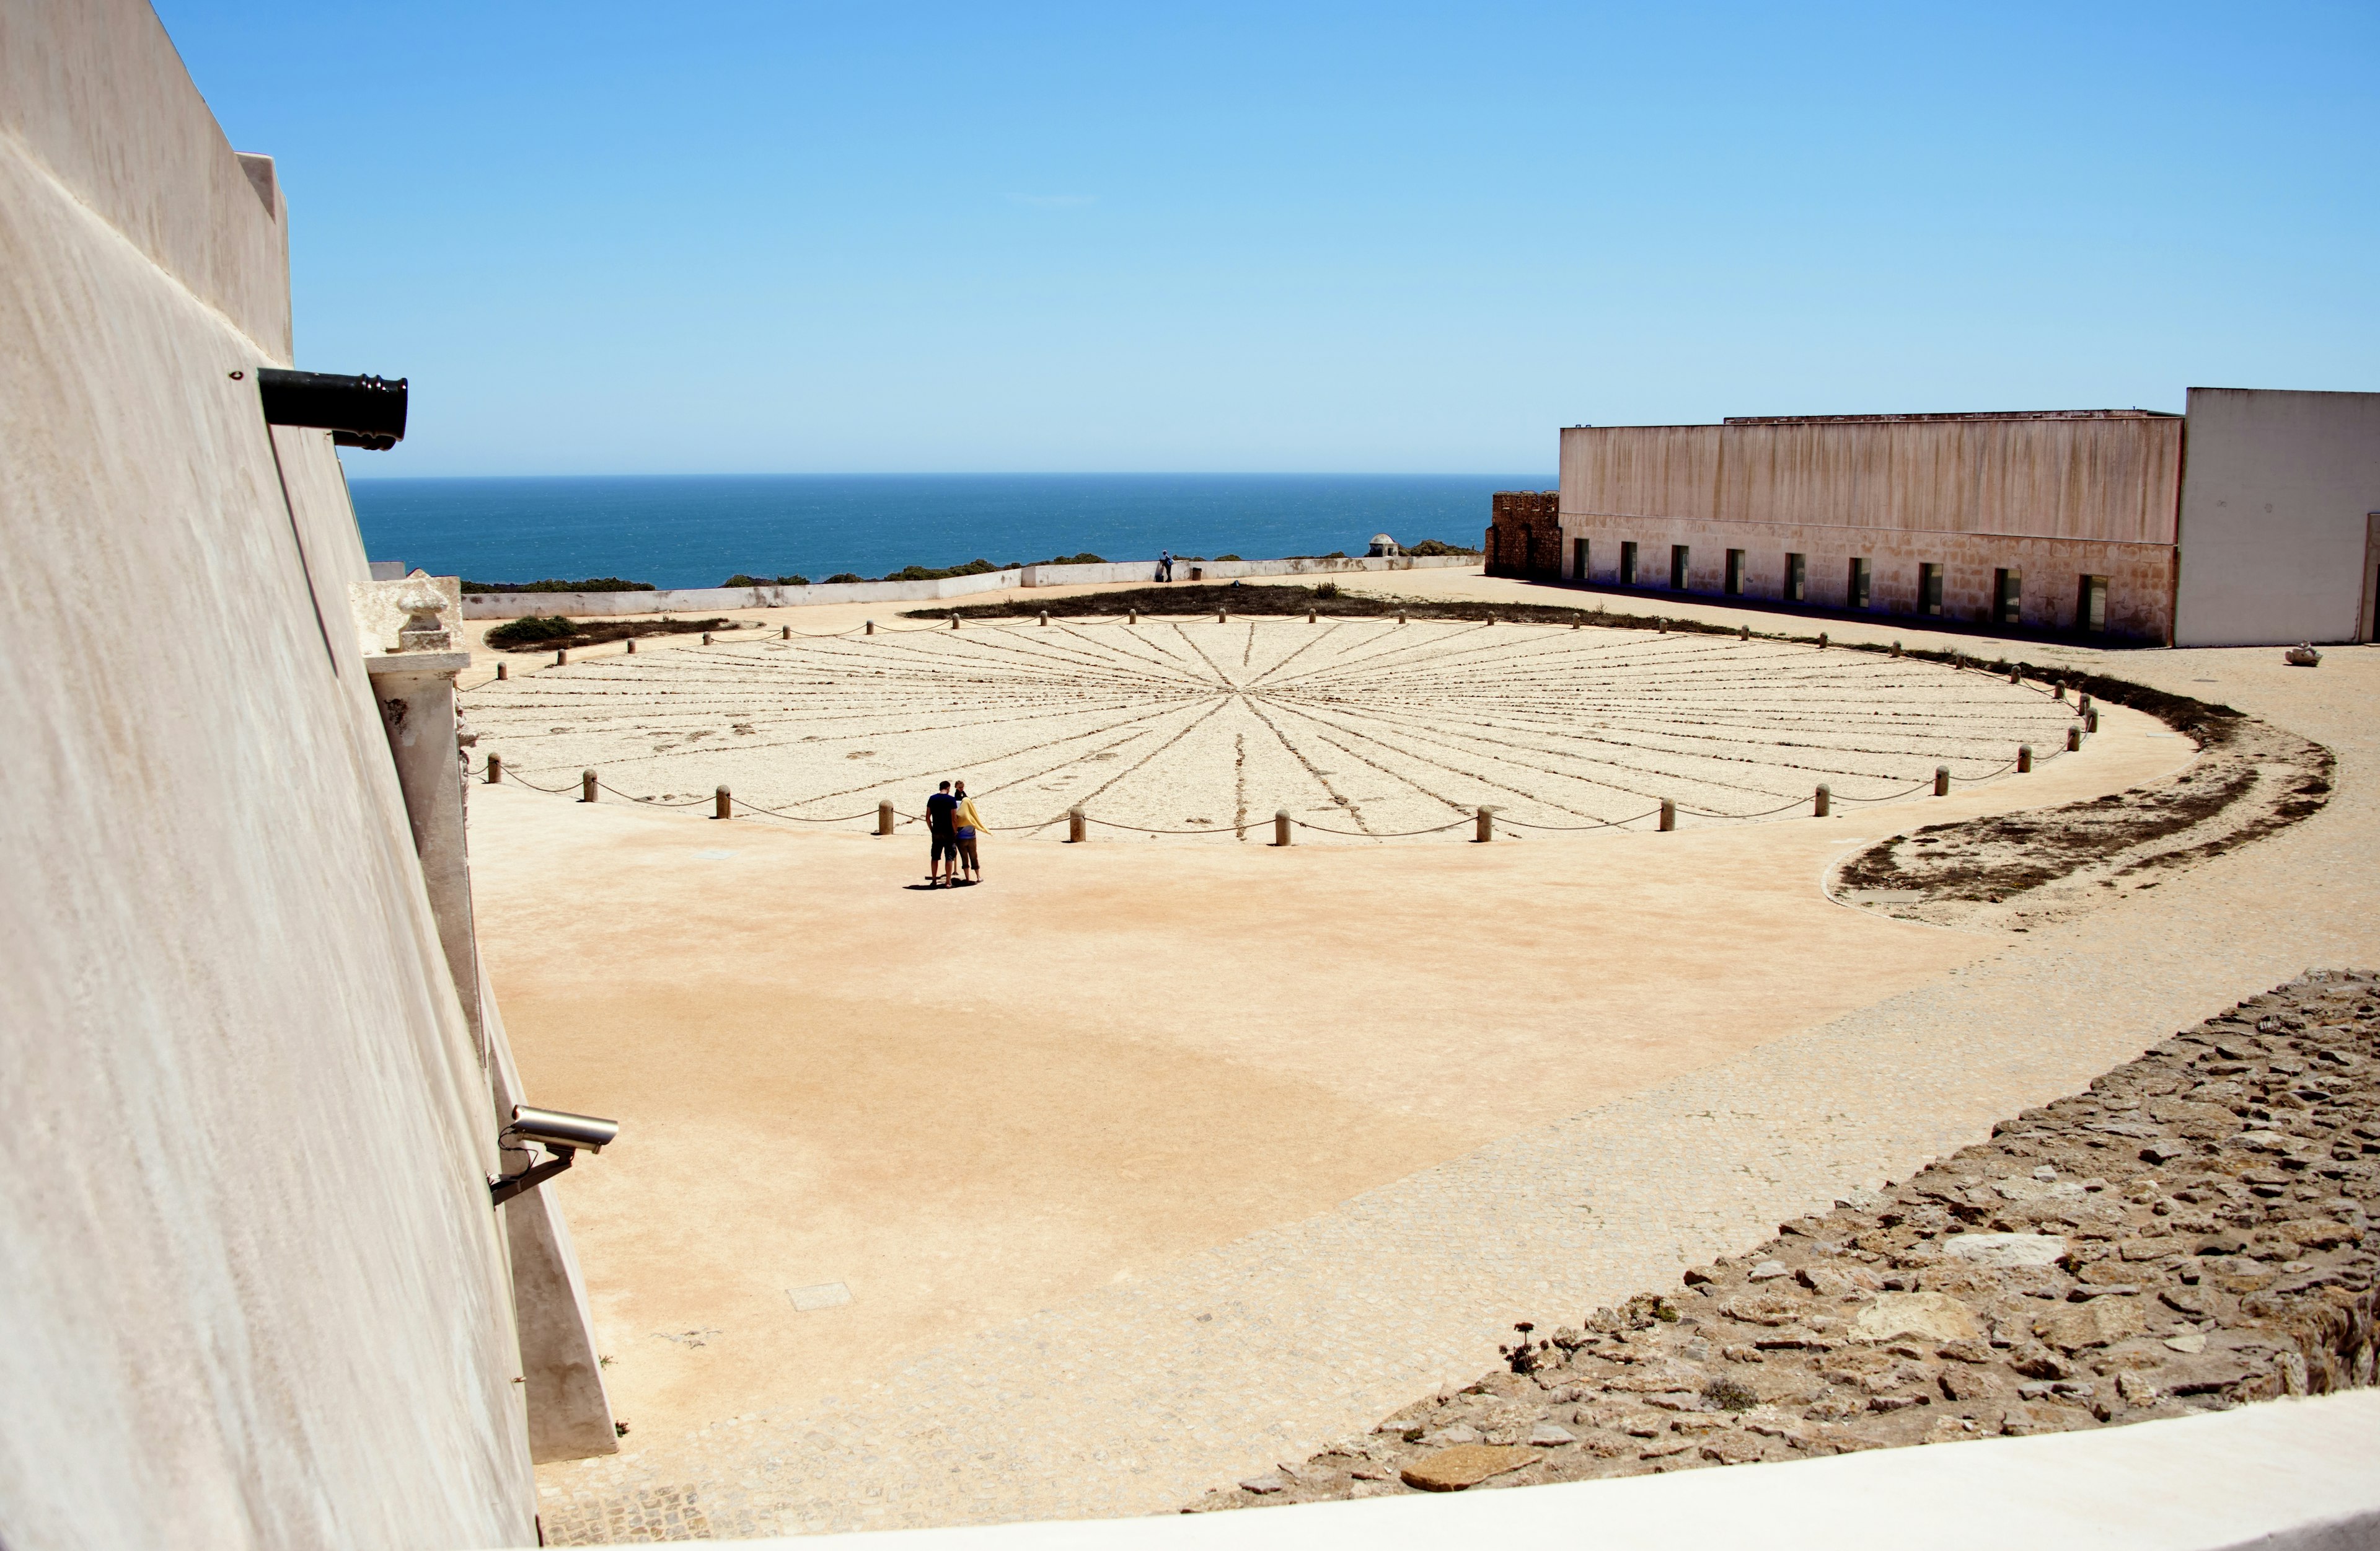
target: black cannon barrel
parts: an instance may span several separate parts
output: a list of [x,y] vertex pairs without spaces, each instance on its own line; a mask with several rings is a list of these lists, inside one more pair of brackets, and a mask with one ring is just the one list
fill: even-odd
[[387,381],[374,375],[353,376],[264,368],[256,372],[264,417],[268,423],[331,429],[335,445],[378,450],[392,448],[405,434],[408,392],[407,379]]

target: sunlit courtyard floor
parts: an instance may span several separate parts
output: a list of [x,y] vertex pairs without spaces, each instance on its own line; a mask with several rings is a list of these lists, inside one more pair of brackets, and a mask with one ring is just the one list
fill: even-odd
[[475,788],[472,829],[483,947],[528,1084],[542,1102],[623,1117],[623,1143],[562,1180],[627,1436],[621,1457],[542,1471],[549,1534],[591,1536],[625,1507],[698,1499],[711,1533],[1153,1511],[1354,1429],[1442,1382],[1475,1375],[1512,1319],[1579,1309],[1658,1281],[1865,1179],[1899,1174],[2235,998],[2315,963],[2371,962],[2368,664],[2353,652],[2293,679],[2271,653],[2125,653],[2109,670],[2256,708],[2340,750],[2341,796],[2315,821],[2095,917],[2028,937],[1946,931],[1847,910],[1817,886],[1834,856],[1900,826],[2095,795],[2173,770],[2190,750],[2147,719],[2114,710],[2084,752],[2034,773],[1843,816],[1466,842],[1148,845],[1119,830],[1081,847],[1007,837],[987,846],[984,887],[923,892],[924,842],[549,795]]

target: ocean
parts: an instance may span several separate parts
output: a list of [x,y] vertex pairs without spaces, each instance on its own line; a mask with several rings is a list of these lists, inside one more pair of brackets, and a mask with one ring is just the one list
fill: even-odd
[[524,477],[352,480],[353,501],[370,557],[489,582],[614,576],[666,588],[720,586],[731,574],[877,577],[914,564],[942,568],[976,559],[1029,563],[1090,551],[1113,561],[1152,558],[1163,548],[1179,555],[1261,558],[1340,552],[1359,556],[1378,531],[1408,545],[1430,538],[1476,548],[1488,523],[1493,491],[1551,488],[1551,476],[1427,475],[1018,474]]

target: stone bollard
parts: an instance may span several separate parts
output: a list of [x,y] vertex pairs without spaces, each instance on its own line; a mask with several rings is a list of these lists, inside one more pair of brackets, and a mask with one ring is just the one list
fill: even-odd
[[1748,626],[1739,626],[1739,640],[1744,641],[1748,641],[1750,637]]
[[492,752],[487,757],[486,771],[486,783],[492,785],[501,783],[503,765],[501,754]]
[[2085,714],[2085,730],[2090,733],[2095,734],[2099,730],[2098,725],[2099,717],[2096,706],[2092,706]]
[[2070,726],[2067,731],[2066,745],[2066,752],[2079,752],[2082,732],[2081,727]]
[[714,799],[714,819],[724,820],[732,817],[732,800],[730,788],[722,784],[715,788]]
[[950,617],[950,627],[953,631],[962,628],[960,618],[953,610]]
[[876,624],[872,618],[865,621],[865,635],[871,636],[876,632]]
[[567,662],[567,649],[556,649],[554,666],[565,666]]
[[1045,609],[1038,613],[1038,626],[1046,628],[1049,622],[1049,617]]
[[790,641],[791,637],[790,625],[781,627],[781,640]]
[[710,632],[706,631],[701,634],[701,644],[708,646],[712,644],[712,637]]
[[1137,612],[1135,608],[1128,610],[1126,624],[1130,626],[1137,626]]
[[1407,624],[1407,616],[1406,611],[1401,609],[1398,613],[1397,617],[1397,623],[1402,626]]
[[2018,751],[2016,768],[2018,774],[2031,774],[2033,767],[2033,750],[2029,744],[2021,744]]
[[625,644],[626,654],[635,654],[638,649],[636,639],[632,637],[627,639]]
[[1663,832],[1674,831],[1676,824],[1676,812],[1675,804],[1672,800],[1663,799],[1659,806],[1658,829]]
[[1274,816],[1274,846],[1286,847],[1293,843],[1292,827],[1293,821],[1288,809],[1279,809]]
[[1227,622],[1225,610],[1219,605],[1217,616],[1217,623],[1222,624]]
[[1814,799],[1814,817],[1824,819],[1829,816],[1830,805],[1830,788],[1826,784],[1819,784],[1815,788]]
[[1891,655],[1898,659],[1903,655],[1902,642],[1897,640],[1892,642]]
[[1317,623],[1317,613],[1316,609],[1310,606],[1308,611],[1307,621],[1309,625]]
[[2058,702],[2064,702],[2066,698],[2066,685],[2061,681],[2053,688],[2053,700]]
[[1827,649],[1830,643],[1828,634],[1821,631],[1817,640],[1817,644],[1820,649]]
[[895,814],[892,802],[889,800],[881,800],[878,806],[876,835],[882,837],[891,837],[894,832]]
[[2082,693],[2079,698],[2077,707],[2077,714],[2088,717],[2095,710],[2095,701],[2089,693]]
[[2022,665],[2011,665],[2009,670],[2008,681],[2012,685],[2018,685],[2022,683]]
[[1078,805],[1068,810],[1068,843],[1082,843],[1087,839],[1087,819],[1084,810]]
[[1949,793],[1950,774],[1947,766],[1937,766],[1934,777],[1934,796],[1938,797],[1946,797]]
[[582,802],[590,803],[597,801],[598,788],[596,771],[589,769],[582,772]]
[[1475,817],[1475,841],[1480,843],[1491,842],[1494,837],[1492,816],[1496,810],[1491,807],[1483,805],[1477,808]]
[[508,680],[508,665],[500,661],[496,666],[496,681],[504,681]]

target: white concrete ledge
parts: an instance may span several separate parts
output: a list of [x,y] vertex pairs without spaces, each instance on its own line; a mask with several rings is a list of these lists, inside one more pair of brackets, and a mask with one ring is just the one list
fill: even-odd
[[[869,1548],[972,1551],[1130,1545],[1309,1551],[1378,1551],[1384,1547],[1584,1545],[1598,1551],[1673,1551],[1742,1545],[1767,1551],[2042,1551],[2087,1546],[2095,1551],[2339,1551],[2380,1545],[2380,1392],[2365,1390],[2317,1398],[2269,1402],[2220,1413],[2084,1432],[1882,1450],[1808,1461],[1723,1467],[1609,1481],[1142,1519],[885,1532],[864,1535]],[[856,1535],[731,1543],[791,1547]]]

